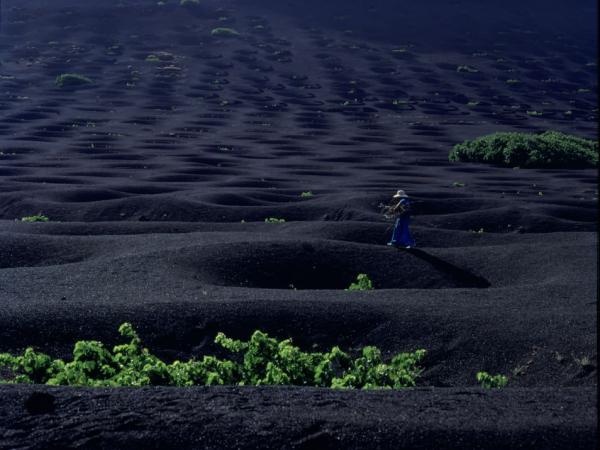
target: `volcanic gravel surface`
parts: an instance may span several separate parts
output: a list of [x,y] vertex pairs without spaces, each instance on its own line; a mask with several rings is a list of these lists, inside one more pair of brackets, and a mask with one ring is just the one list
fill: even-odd
[[[573,10],[492,2],[488,10],[463,0],[401,7],[392,2],[267,2],[205,0],[199,8],[181,7],[178,1],[3,1],[0,42],[0,352],[19,352],[30,345],[55,357],[68,358],[75,341],[87,338],[117,344],[119,323],[131,321],[148,348],[167,361],[216,353],[215,334],[247,339],[256,328],[282,339],[290,337],[303,349],[325,350],[337,345],[353,354],[365,345],[377,345],[386,356],[422,348],[427,350],[417,388],[397,391],[343,391],[296,387],[232,387],[91,389],[19,385],[0,386],[0,448],[193,449],[197,448],[590,449],[597,447],[597,293],[597,174],[595,170],[534,170],[448,162],[451,145],[491,132],[559,130],[595,140],[597,129],[595,7]],[[382,217],[380,206],[398,189],[405,189],[414,201],[413,233],[418,246],[407,251],[385,246],[393,225]],[[483,390],[474,377],[481,370],[508,375],[510,384],[502,390]],[[54,79],[62,73],[80,73],[93,83],[60,89]],[[370,275],[375,291],[344,291],[360,272]],[[21,217],[46,214],[48,223],[23,223]],[[237,36],[212,35],[215,27],[235,28]],[[285,223],[264,223],[267,218],[285,219]]]

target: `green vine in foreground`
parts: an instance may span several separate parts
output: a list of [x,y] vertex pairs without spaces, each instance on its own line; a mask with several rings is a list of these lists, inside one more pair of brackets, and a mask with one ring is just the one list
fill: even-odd
[[103,387],[162,385],[181,386],[206,385],[291,385],[339,388],[402,388],[415,386],[415,381],[422,371],[418,364],[426,354],[425,350],[396,354],[388,364],[383,362],[381,351],[375,347],[363,347],[360,357],[353,359],[338,347],[334,347],[328,352],[304,352],[292,344],[291,339],[279,341],[260,331],[255,331],[249,341],[234,340],[219,332],[214,342],[239,357],[231,359],[219,359],[213,356],[205,356],[201,359],[166,363],[141,346],[141,340],[131,324],[123,323],[119,328],[119,333],[130,341],[116,346],[111,351],[100,341],[78,341],[74,347],[72,361],[67,362],[27,348],[22,355],[0,354],[0,369],[12,372],[13,378],[4,382]]

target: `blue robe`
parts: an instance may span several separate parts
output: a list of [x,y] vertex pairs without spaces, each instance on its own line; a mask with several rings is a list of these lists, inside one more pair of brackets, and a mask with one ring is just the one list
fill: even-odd
[[400,213],[396,220],[393,231],[392,237],[389,244],[394,246],[411,247],[415,247],[415,241],[412,237],[409,230],[410,220],[410,200],[407,198],[402,198],[399,203],[404,207],[404,211]]

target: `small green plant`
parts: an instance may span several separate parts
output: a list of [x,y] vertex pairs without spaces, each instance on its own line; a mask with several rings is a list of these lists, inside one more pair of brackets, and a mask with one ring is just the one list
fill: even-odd
[[577,365],[584,369],[588,368],[592,368],[595,366],[594,365],[590,357],[584,355],[581,357],[572,356]]
[[303,198],[309,198],[314,196],[314,194],[310,191],[305,191],[307,192],[302,192],[300,196]]
[[458,66],[456,71],[459,73],[477,73],[480,71],[479,70],[473,67],[466,65],[461,65],[459,66]]
[[48,222],[49,218],[48,217],[44,215],[38,214],[39,215],[26,216],[21,218],[22,223],[23,222]]
[[235,37],[240,36],[240,33],[234,29],[230,28],[222,27],[218,27],[213,29],[212,28],[211,35],[213,36],[228,37]]
[[276,224],[278,224],[285,223],[285,219],[272,217],[269,217],[264,220],[265,223]]
[[349,291],[360,291],[373,290],[374,288],[372,282],[369,278],[368,275],[363,273],[358,275],[356,281],[351,284],[346,290]]
[[454,182],[453,182],[452,186],[456,188],[460,188],[465,187],[465,183],[456,181]]
[[543,112],[535,111],[535,110],[533,111],[526,111],[526,113],[528,116],[535,117],[539,117],[543,116]]
[[547,131],[541,134],[509,132],[495,133],[455,145],[449,155],[450,161],[483,162],[512,167],[541,168],[577,168],[596,167],[598,163],[598,145],[596,141],[588,140],[554,131]]
[[500,374],[494,375],[493,376],[486,372],[482,371],[476,374],[476,378],[483,388],[488,389],[493,389],[502,388],[506,386],[508,382],[508,377]]
[[515,85],[520,83],[520,80],[516,79],[508,79],[507,78],[506,83],[510,85]]
[[75,73],[66,73],[60,75],[56,77],[55,83],[59,88],[68,87],[78,87],[93,84],[93,81],[89,78],[83,75]]
[[199,6],[201,2],[199,1],[201,0],[180,0],[180,6]]
[[157,63],[161,61],[159,57],[158,56],[154,54],[149,54],[145,59],[146,63],[147,62]]
[[182,386],[207,385],[294,385],[352,389],[392,388],[397,389],[414,386],[422,370],[419,366],[427,351],[421,349],[411,353],[401,353],[394,356],[389,363],[385,363],[381,352],[377,347],[365,346],[355,360],[337,346],[326,352],[304,352],[293,344],[291,338],[280,341],[257,329],[248,341],[234,340],[219,332],[214,342],[234,355],[232,359],[221,359],[206,355],[199,359],[166,363],[141,346],[141,340],[131,324],[123,323],[119,328],[119,333],[130,341],[113,347],[112,351],[99,341],[78,341],[74,347],[72,360],[67,362],[27,348],[22,355],[0,354],[0,369],[10,371],[13,375],[9,382],[77,386],[105,387],[161,385]]

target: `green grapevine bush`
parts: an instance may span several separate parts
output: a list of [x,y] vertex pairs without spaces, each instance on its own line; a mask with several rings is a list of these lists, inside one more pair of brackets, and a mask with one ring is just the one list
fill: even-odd
[[276,224],[285,223],[285,219],[272,217],[268,217],[270,218],[267,218],[263,221],[266,223]]
[[61,88],[64,87],[74,87],[93,84],[93,81],[89,78],[83,75],[75,73],[65,73],[56,77],[55,82],[56,85]]
[[209,385],[289,385],[340,388],[398,388],[412,387],[422,370],[418,365],[425,355],[425,350],[417,350],[412,353],[401,353],[393,357],[389,363],[385,363],[380,350],[375,347],[363,347],[360,357],[353,359],[338,347],[334,347],[328,352],[304,352],[292,344],[292,339],[279,341],[260,331],[255,331],[249,341],[233,340],[220,332],[214,341],[235,356],[231,359],[221,359],[206,355],[199,359],[166,363],[141,346],[141,340],[130,323],[124,323],[119,328],[120,335],[129,339],[128,343],[117,345],[111,351],[98,341],[78,341],[74,347],[72,361],[66,362],[27,348],[22,355],[0,354],[0,370],[9,370],[14,376],[8,382],[59,385],[103,387],[161,385],[178,386]]
[[483,388],[489,389],[500,388],[505,387],[508,382],[508,378],[506,376],[499,374],[493,376],[486,372],[483,371],[476,374],[476,378]]
[[39,215],[26,216],[21,218],[22,223],[23,222],[31,222],[29,223],[36,222],[48,222],[49,218],[48,217],[44,215],[38,214]]
[[598,163],[598,142],[584,139],[554,131],[548,131],[541,134],[534,134],[510,132],[506,133],[496,133],[478,138],[472,141],[468,141],[455,145],[448,158],[453,161],[483,162],[505,166],[530,168],[534,167],[575,168],[596,167]]
[[374,288],[372,282],[369,278],[367,274],[359,274],[355,283],[351,283],[351,285],[345,290],[350,291],[358,291],[373,290]]

